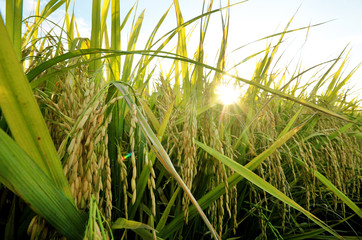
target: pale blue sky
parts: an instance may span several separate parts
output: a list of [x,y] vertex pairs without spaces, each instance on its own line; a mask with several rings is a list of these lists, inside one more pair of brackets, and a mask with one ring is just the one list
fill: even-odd
[[[293,64],[288,64],[293,58],[295,62],[302,61],[305,68],[336,57],[349,42],[351,50],[348,71],[362,62],[362,1],[358,0],[251,0],[231,8],[230,28],[228,50],[228,60],[231,64],[243,59],[253,53],[266,47],[266,42],[257,43],[235,52],[231,53],[234,49],[259,38],[281,31],[295,13],[299,9],[291,25],[290,29],[302,27],[334,19],[334,21],[311,29],[305,44],[306,31],[288,35],[284,44],[285,49],[281,49],[281,53],[286,49],[282,60],[278,66],[281,70],[287,63],[293,72]],[[138,48],[142,48],[157,22],[171,4],[173,0],[139,0],[138,4],[137,15],[146,9]],[[208,57],[207,62],[212,65],[220,42],[221,34],[220,14],[215,14],[212,18],[205,44]],[[76,0],[75,13],[83,37],[89,37],[91,24],[91,9],[92,5],[90,0]],[[188,0],[180,0],[180,6],[185,21],[200,14],[202,9],[202,1]],[[172,8],[166,21],[159,31],[159,37],[176,26],[174,10]],[[255,66],[255,61],[250,61],[239,68],[239,75],[249,79]],[[359,69],[352,80],[353,89],[361,93],[362,83],[362,69]],[[121,1],[121,17],[122,19],[136,1]],[[192,57],[198,37],[198,25],[189,44],[189,57]],[[36,0],[24,0],[24,16],[28,15],[35,5]],[[64,15],[64,11],[51,16],[54,20],[59,21],[59,17]],[[129,23],[122,33],[125,38],[129,35]],[[0,0],[0,10],[4,17],[4,0]],[[218,7],[221,1],[215,1],[214,6]],[[228,1],[222,0],[221,3],[224,7]],[[126,47],[125,41],[122,42],[122,49]],[[230,1],[234,3],[238,1]]]

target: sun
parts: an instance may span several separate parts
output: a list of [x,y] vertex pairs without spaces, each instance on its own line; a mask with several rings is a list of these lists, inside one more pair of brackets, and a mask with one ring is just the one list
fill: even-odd
[[215,90],[215,94],[218,95],[218,99],[222,104],[226,105],[230,105],[237,102],[237,101],[241,94],[241,90],[240,89],[235,87],[231,84],[225,85],[227,84],[220,84]]

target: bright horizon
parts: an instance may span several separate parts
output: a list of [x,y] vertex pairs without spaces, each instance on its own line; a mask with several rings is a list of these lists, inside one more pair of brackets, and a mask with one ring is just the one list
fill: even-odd
[[[296,14],[288,30],[333,20],[325,24],[310,29],[307,37],[307,29],[286,36],[286,41],[278,53],[285,53],[277,68],[282,71],[285,66],[289,66],[289,71],[293,73],[296,63],[301,62],[304,69],[337,57],[344,48],[349,44],[347,51],[350,50],[348,65],[345,71],[344,77],[355,67],[362,62],[362,16],[359,12],[362,8],[362,1],[353,0],[349,1],[332,0],[327,2],[322,0],[294,0],[290,1],[284,0],[252,0],[230,8],[230,24],[227,53],[229,67],[252,54],[264,49],[267,43],[276,42],[278,37],[272,40],[255,43],[234,52],[239,47],[266,36],[282,31],[294,14]],[[156,0],[152,1],[139,0],[136,17],[145,9],[145,17],[136,49],[142,49],[150,34],[160,18],[172,4],[173,0]],[[216,13],[211,18],[205,41],[205,52],[207,56],[206,60],[208,64],[215,65],[215,57],[219,48],[222,35],[220,31],[221,29],[220,13]],[[82,37],[90,37],[92,1],[78,0],[75,4],[75,17]],[[182,0],[179,5],[185,22],[202,13],[202,1]],[[157,39],[176,27],[175,11],[172,7],[166,19],[155,38]],[[260,55],[243,64],[238,68],[239,76],[250,79],[255,68],[256,61],[264,55]],[[348,87],[352,88],[353,97],[362,92],[362,71],[360,68],[353,76]],[[188,46],[188,57],[192,58],[197,46],[199,25],[197,24]],[[37,0],[24,0],[24,12],[23,18],[33,14]],[[136,1],[121,1],[121,21],[133,5]],[[131,18],[122,32],[122,50],[126,49],[126,39],[130,34]],[[65,9],[65,5],[62,10],[50,15],[50,19],[61,24]],[[5,1],[0,0],[0,11],[4,18]],[[214,2],[214,9],[219,7],[220,2]],[[226,6],[228,1],[222,1],[221,6]],[[187,27],[186,32],[190,31],[192,27]],[[231,5],[238,1],[230,1]],[[45,5],[44,0],[41,6]]]

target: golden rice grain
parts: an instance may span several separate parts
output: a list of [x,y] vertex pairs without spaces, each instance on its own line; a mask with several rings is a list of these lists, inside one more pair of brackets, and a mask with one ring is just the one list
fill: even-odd
[[[128,186],[127,179],[127,167],[123,160],[122,159],[122,155],[120,154],[118,154],[118,162],[121,166],[120,174],[122,185],[123,194],[124,200],[124,204],[125,218],[128,219],[128,203],[127,190]],[[118,148],[118,152],[121,152],[119,146]]]
[[[196,156],[196,147],[193,140],[197,135],[196,102],[191,97],[185,108],[185,114],[186,118],[182,134],[182,155],[184,160],[183,165],[181,169],[181,174],[184,181],[188,188],[191,190],[192,186],[193,179],[196,174],[197,165]],[[185,216],[186,222],[188,222],[188,216],[189,198],[185,192],[184,194],[182,204]],[[181,154],[179,150],[179,157]]]
[[137,119],[137,107],[135,104],[132,106],[131,113],[131,121],[130,134],[129,132],[130,138],[131,155],[132,169],[132,177],[131,181],[132,197],[132,204],[134,204],[136,200],[136,184],[137,170],[135,154],[134,155],[135,149],[135,134]]

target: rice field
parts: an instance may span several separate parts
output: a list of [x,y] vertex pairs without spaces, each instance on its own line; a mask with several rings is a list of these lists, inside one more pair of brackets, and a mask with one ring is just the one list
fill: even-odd
[[[71,0],[37,1],[35,16],[22,16],[23,1],[6,0],[6,16],[0,19],[0,239],[358,239],[362,238],[361,181],[362,160],[361,153],[361,104],[358,98],[349,98],[346,86],[359,66],[346,73],[347,48],[333,59],[305,69],[299,66],[292,70],[276,69],[284,39],[291,34],[314,27],[289,28],[292,18],[283,31],[258,40],[266,42],[264,50],[243,58],[234,66],[227,62],[227,47],[231,4],[220,8],[213,1],[205,2],[202,14],[185,20],[177,0],[158,21],[143,47],[139,49],[144,13],[133,6],[122,19],[119,1],[93,0],[91,38],[79,35],[78,25]],[[223,21],[222,37],[215,63],[206,62],[205,40],[210,18],[221,16]],[[258,59],[251,80],[238,76],[237,67],[250,59]],[[177,25],[159,38],[158,32],[171,10],[175,13]],[[189,54],[187,42],[192,34],[199,36],[198,47],[193,55]],[[65,8],[63,21],[59,24],[51,21],[48,16]],[[121,42],[121,34],[128,36],[126,44]],[[131,25],[130,32],[125,32],[125,24]],[[111,28],[106,27],[107,16],[110,20]],[[48,31],[44,24],[53,26]]]

